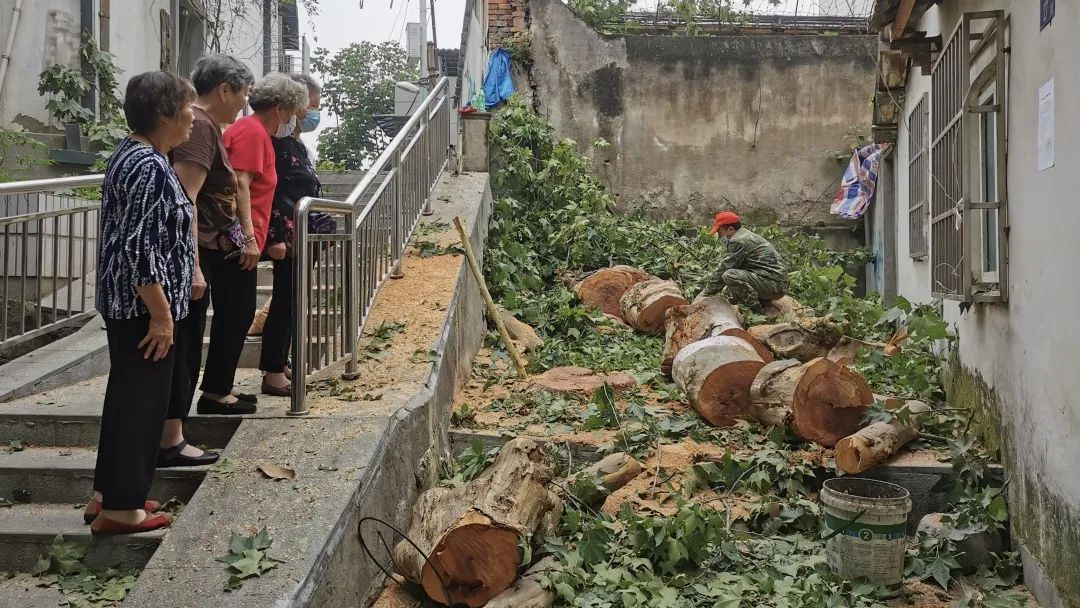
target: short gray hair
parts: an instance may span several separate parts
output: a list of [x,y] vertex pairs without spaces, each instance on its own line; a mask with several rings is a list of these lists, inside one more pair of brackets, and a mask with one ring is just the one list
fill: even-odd
[[313,93],[317,94],[321,93],[322,86],[315,78],[308,74],[291,74],[290,77],[295,81],[305,86],[309,93]]
[[307,107],[309,101],[308,92],[305,87],[288,76],[277,72],[273,72],[266,75],[252,87],[249,96],[249,104],[254,112],[260,112],[279,107],[292,112],[296,112]]
[[196,63],[191,75],[192,82],[199,96],[209,93],[222,84],[227,84],[232,91],[238,91],[247,86],[253,85],[255,81],[254,77],[250,69],[234,57],[223,54],[210,54],[199,59]]

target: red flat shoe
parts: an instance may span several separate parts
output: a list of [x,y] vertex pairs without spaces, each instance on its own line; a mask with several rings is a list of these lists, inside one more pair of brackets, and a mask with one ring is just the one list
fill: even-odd
[[[95,520],[102,509],[102,502],[91,499],[84,512],[84,523],[88,525]],[[161,509],[161,504],[156,501],[148,500],[144,504],[143,509],[149,513],[156,512]]]
[[91,525],[91,533],[94,535],[109,534],[126,534],[146,532],[171,526],[172,518],[165,514],[158,514],[151,517],[148,515],[143,521],[137,524],[127,524],[115,521],[103,516],[99,515]]

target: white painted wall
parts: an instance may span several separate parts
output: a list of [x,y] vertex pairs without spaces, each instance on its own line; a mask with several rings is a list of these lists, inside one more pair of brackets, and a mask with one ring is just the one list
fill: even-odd
[[[1076,264],[1080,263],[1080,199],[1080,147],[1073,144],[1080,139],[1080,71],[1076,66],[1080,43],[1074,28],[1080,21],[1080,2],[1058,1],[1055,21],[1040,33],[1038,3],[1027,0],[967,0],[940,4],[928,11],[919,27],[931,36],[942,32],[946,38],[964,11],[1004,9],[1009,19],[1008,140],[1009,252],[1009,302],[1005,304],[976,304],[963,315],[955,303],[946,302],[946,316],[959,332],[959,359],[965,368],[978,374],[997,393],[1002,437],[1010,466],[1010,496],[1015,504],[1037,509],[1013,520],[1022,540],[1031,545],[1044,547],[1042,558],[1051,569],[1061,573],[1060,556],[1080,554],[1080,534],[1062,521],[1031,521],[1059,508],[1080,519],[1080,475],[1076,473],[1080,457],[1080,375],[1073,369],[1080,358],[1080,288]],[[930,300],[929,263],[908,258],[907,131],[901,128],[896,171],[899,292],[915,301]],[[1044,172],[1037,172],[1036,138],[1038,119],[1038,89],[1052,77],[1056,84],[1056,166]],[[931,80],[915,70],[909,80],[905,116],[912,110]],[[1057,585],[1065,584],[1059,573]]]
[[[7,124],[21,114],[45,123],[50,119],[44,108],[45,101],[37,92],[37,81],[42,70],[59,56],[62,60],[66,57],[78,65],[78,33],[80,25],[80,0],[23,0],[23,11],[16,37],[11,63],[0,99],[0,122]],[[160,10],[169,10],[170,0],[124,0],[111,2],[109,49],[121,71],[119,79],[121,92],[132,75],[160,68]],[[232,54],[249,66],[257,77],[263,74],[262,18],[261,8],[253,3],[243,15],[231,21],[223,40],[223,52]],[[66,12],[75,32],[74,36],[61,42],[59,54],[51,52],[57,45],[47,45],[46,37],[49,10],[60,10]],[[0,45],[6,40],[15,0],[0,0]],[[96,34],[98,19],[96,15],[93,20]]]
[[[20,113],[42,122],[47,122],[49,117],[44,108],[44,101],[37,91],[38,77],[46,65],[46,38],[48,14],[50,10],[63,10],[74,29],[74,34],[61,42],[58,57],[74,62],[69,65],[78,66],[78,30],[80,21],[79,0],[24,0],[10,65],[0,98],[0,116],[6,125]],[[12,20],[14,0],[0,0],[0,44],[5,44]],[[50,55],[48,63],[53,63],[57,55]]]

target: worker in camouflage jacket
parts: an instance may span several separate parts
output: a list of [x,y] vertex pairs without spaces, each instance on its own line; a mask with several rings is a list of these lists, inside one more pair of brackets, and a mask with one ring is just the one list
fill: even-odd
[[733,300],[759,311],[762,304],[782,297],[788,290],[788,271],[781,256],[773,245],[762,236],[742,227],[739,216],[732,212],[725,211],[717,214],[709,235],[718,234],[725,243],[728,252],[717,271],[710,278],[701,296],[718,294],[724,287]]

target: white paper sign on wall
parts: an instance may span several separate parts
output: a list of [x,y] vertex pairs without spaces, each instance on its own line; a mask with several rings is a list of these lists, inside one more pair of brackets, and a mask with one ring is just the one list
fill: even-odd
[[1054,80],[1052,79],[1040,87],[1038,95],[1038,114],[1037,145],[1038,171],[1042,172],[1054,166],[1055,162],[1054,131]]

